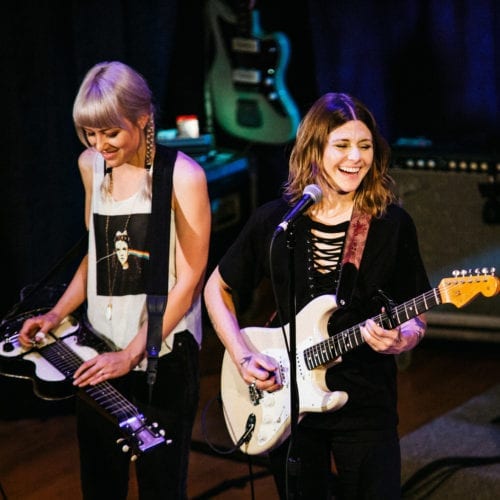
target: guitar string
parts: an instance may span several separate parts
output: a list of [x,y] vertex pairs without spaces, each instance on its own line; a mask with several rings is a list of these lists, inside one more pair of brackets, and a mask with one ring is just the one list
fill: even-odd
[[[310,370],[326,363],[338,357],[342,354],[364,343],[364,339],[361,336],[359,328],[365,323],[362,322],[320,342],[304,350],[304,356],[307,366]],[[399,320],[400,314],[405,313],[407,317],[406,321],[419,314],[419,305],[424,307],[423,312],[424,312],[442,303],[442,296],[444,292],[449,292],[455,288],[461,288],[464,283],[458,283],[444,284],[443,286],[429,290],[418,297],[405,302],[395,307],[396,314],[393,315]],[[379,326],[383,326],[388,317],[387,313],[384,312],[372,318]],[[413,315],[408,315],[407,310],[410,304],[413,304],[417,313]],[[427,303],[431,301],[432,298],[434,303],[429,307]],[[354,347],[351,343],[352,339],[357,343]],[[477,278],[481,280],[482,276]],[[400,321],[400,324],[405,321]],[[329,357],[327,354],[328,349]]]

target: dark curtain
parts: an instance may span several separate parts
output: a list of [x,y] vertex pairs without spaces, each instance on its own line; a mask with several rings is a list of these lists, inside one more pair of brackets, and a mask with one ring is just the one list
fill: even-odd
[[366,1],[358,0],[347,1],[309,0],[311,22],[315,28],[311,30],[314,41],[318,93],[336,90],[349,92],[358,96],[370,106],[389,139],[424,137],[442,147],[480,149],[498,153],[500,61],[500,4],[494,0],[410,0],[402,2],[397,0]]
[[[97,61],[119,59],[142,71],[156,95],[159,128],[175,128],[175,115],[193,113],[200,116],[202,132],[206,124],[203,82],[210,60],[210,38],[205,21],[203,0],[164,0],[48,1],[29,2],[18,0],[3,10],[1,22],[2,50],[2,89],[4,116],[3,151],[0,175],[2,254],[4,281],[0,317],[18,301],[20,289],[48,275],[84,233],[83,192],[75,160],[83,148],[76,138],[71,119],[72,103],[84,73]],[[500,38],[499,6],[495,0],[428,1],[314,0],[295,2],[280,0],[259,0],[263,30],[284,32],[290,40],[291,56],[287,72],[287,86],[302,114],[316,97],[327,91],[345,91],[358,96],[371,107],[390,142],[402,137],[426,137],[435,144],[474,149],[481,148],[498,155]],[[277,178],[285,179],[286,171],[284,148],[252,144],[262,166],[258,173],[265,184],[268,164],[279,163]],[[57,280],[70,278],[79,258],[63,269]],[[217,144],[249,148],[226,137]]]

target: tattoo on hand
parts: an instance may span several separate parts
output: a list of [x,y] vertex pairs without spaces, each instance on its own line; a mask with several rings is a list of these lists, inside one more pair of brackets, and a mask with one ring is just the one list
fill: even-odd
[[251,358],[251,356],[247,356],[243,358],[240,361],[240,366],[244,366],[246,364],[250,362]]

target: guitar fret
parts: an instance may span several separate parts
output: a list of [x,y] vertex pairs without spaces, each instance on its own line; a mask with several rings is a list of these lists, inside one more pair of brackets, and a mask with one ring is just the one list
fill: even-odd
[[338,357],[335,349],[335,345],[331,342],[331,339],[329,339],[323,342],[325,345],[328,351],[328,356],[327,361],[330,360],[334,359],[337,357]]
[[[96,403],[120,420],[127,419],[137,414],[135,407],[124,398],[121,395],[109,382],[104,382],[94,386],[86,388],[86,392],[93,397]],[[83,361],[79,356],[64,343],[59,342],[49,345],[43,348],[44,357],[68,378],[70,378]]]
[[327,350],[328,345],[324,342],[321,342],[319,345],[321,346],[320,353],[320,358],[322,362],[322,363],[326,363],[328,361],[329,357],[329,353]]

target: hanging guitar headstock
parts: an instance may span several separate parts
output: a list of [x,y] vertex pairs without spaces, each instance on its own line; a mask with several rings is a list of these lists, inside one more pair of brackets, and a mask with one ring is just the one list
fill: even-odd
[[165,438],[165,431],[159,427],[157,421],[149,425],[145,418],[142,414],[138,414],[118,424],[125,436],[117,440],[117,444],[120,445],[123,452],[131,454],[130,461],[136,461],[140,454],[160,445],[169,445],[173,440]]

